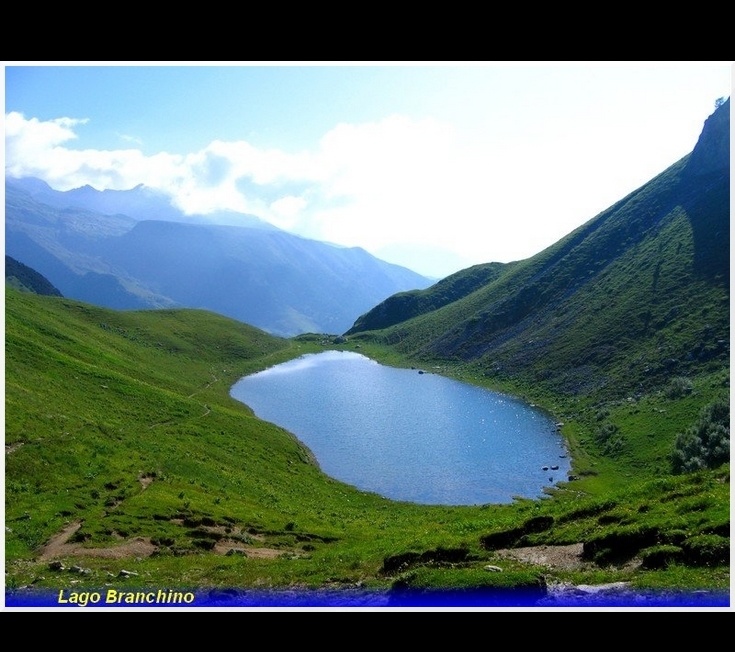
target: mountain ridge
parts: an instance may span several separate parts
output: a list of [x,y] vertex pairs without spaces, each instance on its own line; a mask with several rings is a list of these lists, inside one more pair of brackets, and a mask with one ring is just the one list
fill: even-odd
[[[390,325],[381,316],[401,301],[395,295],[359,318],[347,332],[351,338],[373,339],[395,347],[398,352],[420,359],[457,360],[474,366],[486,376],[500,380],[514,377],[567,393],[585,394],[613,382],[621,395],[661,385],[673,373],[687,374],[697,360],[726,363],[729,349],[729,157],[729,98],[706,120],[701,136],[691,153],[548,248],[528,259],[504,266],[496,277],[453,297],[452,301],[440,306],[428,304],[423,312],[394,315]],[[699,328],[684,325],[699,302],[709,318]],[[677,336],[677,328],[687,331],[687,337]]]
[[[146,204],[147,190],[140,187],[131,191],[107,191],[110,195],[87,189],[59,193],[38,179],[6,180],[6,252],[50,279],[65,296],[116,309],[186,307],[210,309],[284,337],[306,332],[341,333],[365,310],[397,291],[426,287],[434,281],[406,268],[377,259],[359,247],[341,247],[291,234],[244,215],[246,225],[212,224],[201,219],[187,221],[169,205],[161,211],[166,219],[149,219],[161,207],[162,195],[153,192],[156,201]],[[98,212],[103,206],[109,213]]]

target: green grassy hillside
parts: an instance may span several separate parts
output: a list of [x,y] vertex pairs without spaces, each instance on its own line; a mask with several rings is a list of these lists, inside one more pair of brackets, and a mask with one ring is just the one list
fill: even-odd
[[[396,502],[355,490],[322,474],[305,447],[287,432],[254,417],[249,409],[229,396],[229,388],[241,375],[320,348],[315,338],[281,339],[209,312],[188,311],[115,312],[65,299],[30,295],[6,287],[6,586],[9,596],[44,588],[71,590],[83,587],[173,587],[373,589],[393,594],[397,589],[443,587],[502,590],[521,587],[540,592],[553,581],[595,582],[625,580],[642,589],[725,590],[730,568],[722,559],[727,538],[729,475],[724,469],[638,483],[601,496],[568,487],[547,500],[472,507],[423,506]],[[585,568],[550,568],[501,556],[497,549],[526,544],[567,544],[586,541]],[[646,566],[629,564],[631,557],[648,559]],[[504,572],[487,572],[488,564]]]
[[457,301],[499,277],[507,266],[498,262],[474,266],[451,275],[426,289],[404,292],[393,295],[357,319],[354,325],[344,334],[347,336],[367,330],[383,329],[417,316],[428,313]]

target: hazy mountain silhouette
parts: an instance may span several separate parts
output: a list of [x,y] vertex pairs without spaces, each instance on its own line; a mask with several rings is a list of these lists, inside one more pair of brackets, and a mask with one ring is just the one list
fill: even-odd
[[285,337],[305,332],[344,333],[356,317],[395,292],[427,287],[433,281],[406,268],[377,259],[361,248],[346,248],[293,235],[251,216],[222,212],[214,216],[214,220],[240,220],[240,225],[210,224],[204,216],[185,216],[167,202],[161,194],[141,186],[129,191],[99,191],[86,187],[66,192],[55,191],[39,179],[6,179],[6,253],[44,275],[67,297],[117,309],[184,307],[208,309]]

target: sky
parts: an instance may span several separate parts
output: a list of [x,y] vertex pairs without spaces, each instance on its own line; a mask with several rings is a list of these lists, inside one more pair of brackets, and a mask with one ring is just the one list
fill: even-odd
[[536,255],[691,152],[718,98],[730,97],[734,62],[4,62],[5,176],[35,176],[62,192],[88,184],[95,188],[123,190],[143,184],[166,192],[183,212],[203,214],[225,210],[255,215],[294,234],[346,246],[360,246],[381,259],[438,279],[478,263],[516,261]]

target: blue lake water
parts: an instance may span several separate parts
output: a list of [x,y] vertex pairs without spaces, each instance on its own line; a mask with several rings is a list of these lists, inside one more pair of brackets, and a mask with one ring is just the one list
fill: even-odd
[[550,416],[518,399],[428,372],[390,367],[353,352],[327,351],[317,354],[309,354],[240,379],[231,389],[231,396],[251,407],[258,417],[289,430],[312,451],[324,473],[359,488],[396,500],[427,504],[468,505],[512,502],[515,497],[536,498],[544,496],[544,489],[566,479],[570,466],[565,444]]

